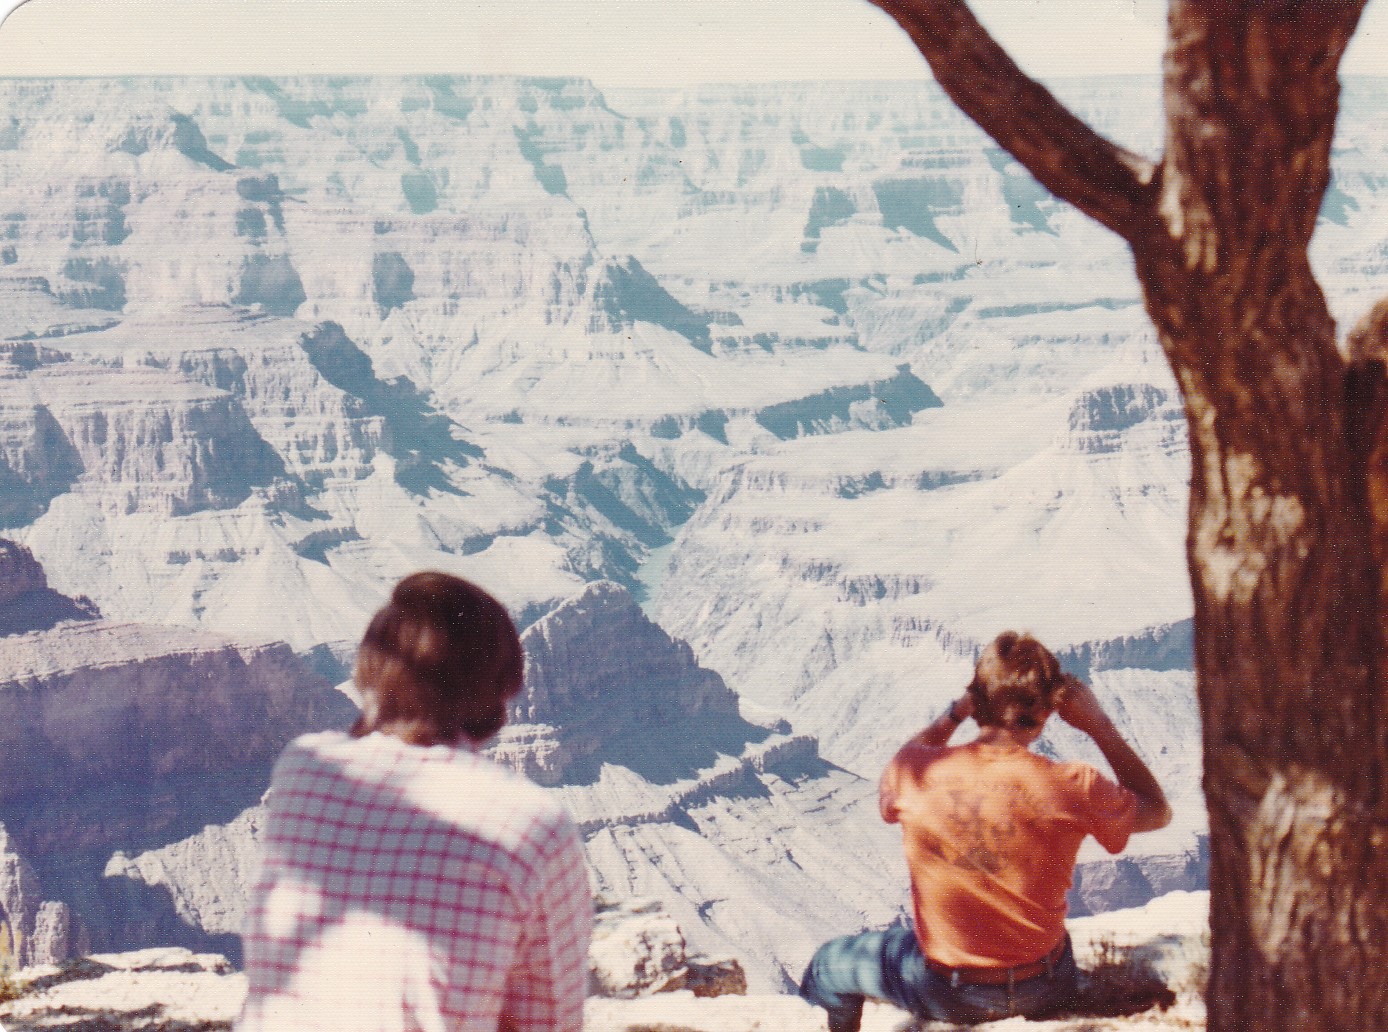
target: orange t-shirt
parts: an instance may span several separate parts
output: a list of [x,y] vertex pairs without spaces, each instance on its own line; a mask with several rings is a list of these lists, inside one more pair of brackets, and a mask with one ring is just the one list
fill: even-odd
[[1066,900],[1080,843],[1090,833],[1112,854],[1121,851],[1132,831],[1137,811],[1137,796],[1083,763],[1058,763],[1021,748],[971,744],[955,747],[932,747],[913,740],[889,763],[880,783],[880,808],[885,821],[902,824],[904,847],[911,879],[917,938],[926,957],[950,966],[1009,967],[1030,963],[1046,955],[1063,938]]

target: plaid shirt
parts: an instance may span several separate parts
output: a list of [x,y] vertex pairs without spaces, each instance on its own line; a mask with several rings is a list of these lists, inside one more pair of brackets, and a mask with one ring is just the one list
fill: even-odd
[[244,939],[248,995],[236,1027],[243,1032],[496,1032],[501,1014],[509,1016],[518,1032],[578,1032],[582,1026],[592,905],[582,851],[574,825],[561,806],[540,788],[472,751],[448,746],[416,747],[379,733],[357,739],[333,732],[303,736],[288,747],[275,768],[262,840],[261,868],[252,893]]

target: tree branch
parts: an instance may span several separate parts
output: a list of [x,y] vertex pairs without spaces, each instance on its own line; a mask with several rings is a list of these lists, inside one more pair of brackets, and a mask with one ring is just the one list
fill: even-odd
[[1145,236],[1156,209],[1155,164],[1106,140],[1068,110],[1043,87],[1025,75],[975,18],[964,0],[870,0],[900,24],[929,63],[938,83],[960,108],[1036,177],[1047,189],[1129,241]]

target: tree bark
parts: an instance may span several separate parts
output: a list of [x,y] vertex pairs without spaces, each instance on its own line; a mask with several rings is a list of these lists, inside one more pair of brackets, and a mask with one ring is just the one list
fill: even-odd
[[1336,349],[1334,324],[1306,254],[1330,173],[1330,150],[1338,109],[1337,66],[1363,7],[1360,0],[1171,0],[1165,72],[1166,152],[1151,166],[1097,137],[1017,70],[958,0],[877,0],[908,31],[953,99],[1045,185],[1128,240],[1149,313],[1184,396],[1192,454],[1188,557],[1195,602],[1196,671],[1204,735],[1205,788],[1211,826],[1212,964],[1208,1003],[1212,1031],[1388,1028],[1388,757],[1382,667],[1385,561],[1388,551],[1387,307],[1357,334],[1352,365]]

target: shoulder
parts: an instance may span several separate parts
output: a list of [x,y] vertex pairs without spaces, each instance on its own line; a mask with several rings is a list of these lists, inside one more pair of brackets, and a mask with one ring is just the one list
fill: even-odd
[[482,753],[464,749],[437,746],[410,754],[409,791],[412,798],[463,826],[492,838],[503,848],[523,854],[552,852],[574,835],[572,821],[558,794],[537,784]]
[[302,736],[287,748],[275,773],[274,788],[289,797],[282,806],[314,809],[321,799],[342,800],[362,821],[410,821],[469,844],[470,851],[490,851],[495,857],[508,856],[523,869],[542,865],[547,857],[564,852],[576,839],[573,824],[559,797],[478,751],[445,745],[415,746],[378,732],[355,739],[338,732]]
[[369,789],[373,786],[385,787],[423,810],[469,819],[467,823],[501,827],[511,824],[561,824],[569,819],[557,796],[479,752],[443,745],[426,747],[411,745],[379,732],[356,739],[338,730],[301,735],[287,746],[276,765],[274,780],[277,785],[310,779],[343,780]]
[[890,762],[891,766],[911,768],[930,764],[957,751],[959,747],[931,745],[924,742],[918,737],[913,737],[900,748]]
[[466,799],[459,797],[450,817],[469,835],[486,840],[506,858],[505,865],[519,874],[532,888],[568,868],[585,870],[579,830],[556,792],[538,785],[516,772],[483,755],[459,751],[450,766],[460,773],[467,788]]
[[880,790],[886,792],[923,782],[928,769],[956,754],[961,747],[929,745],[914,737],[901,747],[885,767],[879,783]]
[[483,754],[459,751],[456,758],[458,763],[469,771],[480,783],[492,786],[497,793],[495,801],[504,801],[507,808],[526,819],[543,824],[569,823],[570,819],[568,812],[555,791],[540,786],[523,775]]
[[336,754],[339,755],[355,741],[342,731],[327,731],[301,735],[290,742],[283,750],[276,762],[272,780],[277,782],[293,776],[299,772],[319,766]]
[[1132,791],[1120,785],[1089,764],[1077,762],[1052,763],[1053,772],[1056,779],[1072,796],[1075,800],[1097,819],[1116,821],[1128,820],[1136,810],[1137,798]]
[[350,737],[346,732],[334,730],[303,734],[292,740],[285,750],[285,755],[311,755],[329,753],[348,748],[360,740]]

